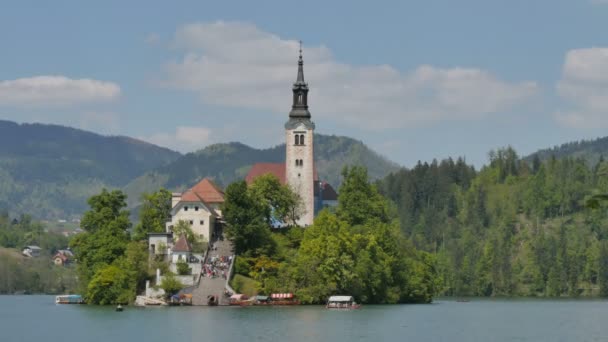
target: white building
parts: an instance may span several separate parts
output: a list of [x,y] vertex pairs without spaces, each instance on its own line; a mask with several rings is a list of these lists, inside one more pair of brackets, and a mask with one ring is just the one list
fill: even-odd
[[171,220],[166,224],[167,232],[172,232],[172,229],[180,220],[189,223],[194,233],[199,238],[205,241],[210,242],[218,222],[221,217],[221,206],[224,201],[224,194],[222,190],[209,179],[205,178],[193,187],[182,193],[174,193],[172,197],[172,201]]

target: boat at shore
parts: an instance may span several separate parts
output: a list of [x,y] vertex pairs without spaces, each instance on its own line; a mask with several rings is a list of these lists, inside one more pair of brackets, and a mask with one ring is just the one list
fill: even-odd
[[354,301],[354,297],[341,295],[339,296],[333,296],[329,297],[326,307],[328,309],[342,309],[349,310],[354,309],[358,309],[362,306]]
[[58,304],[84,304],[84,300],[82,296],[80,295],[60,295],[55,297],[55,303]]

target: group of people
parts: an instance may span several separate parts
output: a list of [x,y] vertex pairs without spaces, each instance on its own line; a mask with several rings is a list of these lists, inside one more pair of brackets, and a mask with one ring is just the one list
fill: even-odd
[[228,270],[232,261],[232,256],[213,256],[208,259],[208,262],[203,265],[201,272],[203,277],[207,277],[214,278],[220,276],[224,279],[228,278],[227,277]]

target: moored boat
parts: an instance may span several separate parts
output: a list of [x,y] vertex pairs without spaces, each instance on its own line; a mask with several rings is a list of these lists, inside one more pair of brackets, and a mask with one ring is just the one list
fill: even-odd
[[55,300],[56,304],[84,304],[84,300],[82,296],[80,295],[60,295],[55,297]]
[[357,304],[352,296],[347,296],[342,295],[338,296],[330,296],[326,305],[326,308],[331,309],[344,309],[348,310],[353,309],[359,309],[361,304]]
[[270,295],[270,299],[269,305],[298,305],[302,303],[297,299],[293,293],[274,293]]

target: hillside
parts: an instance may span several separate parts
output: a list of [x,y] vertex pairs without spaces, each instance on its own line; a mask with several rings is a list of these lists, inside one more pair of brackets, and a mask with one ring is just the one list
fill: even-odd
[[584,159],[588,165],[593,166],[602,158],[608,155],[608,137],[604,137],[591,140],[584,140],[566,143],[559,146],[555,146],[552,148],[542,149],[524,158],[527,161],[532,161],[536,155],[542,161],[546,160],[554,156],[559,159],[567,157]]
[[[252,165],[257,162],[283,162],[285,158],[285,144],[266,149],[256,149],[240,143],[233,142],[224,144],[215,144],[193,153],[189,153],[172,163],[149,172],[137,178],[126,186],[125,190],[129,197],[130,205],[134,206],[138,200],[142,192],[154,191],[161,187],[176,190],[184,189],[194,184],[203,177],[212,177],[220,185],[225,186],[238,179],[243,179]],[[385,176],[389,173],[398,169],[397,165],[370,149],[360,141],[346,137],[315,135],[315,156],[318,172],[321,178],[329,182],[336,187],[340,184],[340,173],[344,165],[362,165],[367,167],[372,178],[377,179]]]
[[86,209],[86,199],[104,187],[115,188],[124,186],[133,179],[146,171],[173,161],[179,157],[179,153],[128,137],[104,136],[81,130],[56,125],[34,124],[19,124],[7,121],[0,121],[0,207],[15,213],[29,213],[36,217],[49,219],[66,218],[81,214]]

